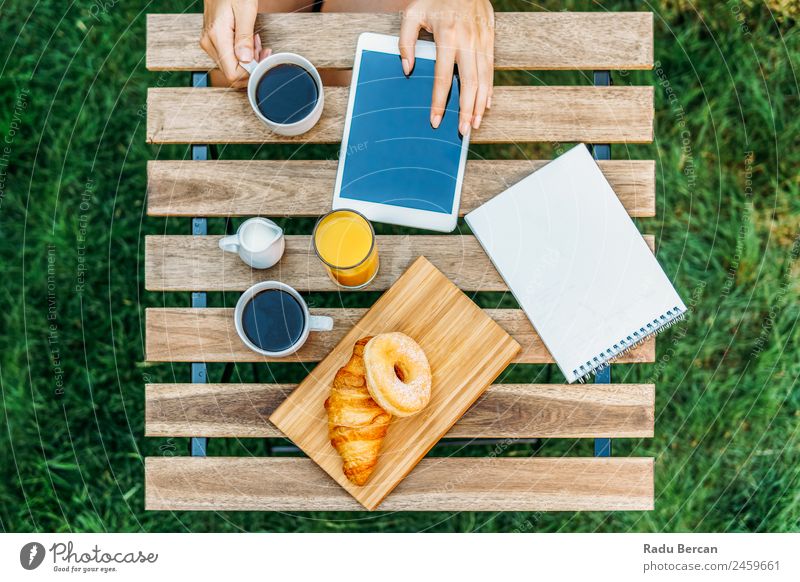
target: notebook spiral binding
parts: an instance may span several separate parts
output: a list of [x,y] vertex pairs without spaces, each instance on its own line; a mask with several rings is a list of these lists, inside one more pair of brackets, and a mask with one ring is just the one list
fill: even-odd
[[658,318],[640,328],[616,343],[611,347],[573,371],[579,382],[584,383],[593,375],[606,368],[613,360],[635,348],[652,336],[684,319],[686,315],[685,311],[676,306],[669,310]]

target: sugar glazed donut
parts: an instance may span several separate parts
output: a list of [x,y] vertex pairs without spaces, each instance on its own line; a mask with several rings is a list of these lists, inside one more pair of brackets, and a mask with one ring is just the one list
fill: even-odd
[[391,414],[400,417],[409,416],[419,411],[427,405],[430,399],[432,377],[429,363],[423,350],[411,337],[399,332],[377,334],[366,345],[363,354],[368,392],[379,406]]

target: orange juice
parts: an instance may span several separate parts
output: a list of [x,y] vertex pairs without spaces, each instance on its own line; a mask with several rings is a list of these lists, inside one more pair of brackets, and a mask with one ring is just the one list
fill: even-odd
[[326,266],[330,277],[341,286],[349,288],[360,288],[370,283],[377,273],[379,264],[374,231],[369,221],[359,213],[351,210],[335,210],[322,217],[315,227],[313,241],[316,254]]

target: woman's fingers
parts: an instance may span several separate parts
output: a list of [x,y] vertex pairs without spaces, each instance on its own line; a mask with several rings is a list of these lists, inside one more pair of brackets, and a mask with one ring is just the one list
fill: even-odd
[[239,64],[234,52],[234,30],[223,26],[213,28],[209,35],[214,45],[217,55],[217,61],[227,80],[232,84],[247,77],[247,73]]
[[265,59],[272,54],[272,49],[268,47],[263,47],[260,37],[256,34],[255,41],[255,48],[256,52],[255,56],[256,60],[260,62]]
[[234,25],[234,33],[233,46],[236,59],[242,62],[249,62],[256,58],[257,53],[255,49],[254,32],[256,19],[258,11],[258,3],[246,0],[237,0],[233,2]]
[[218,66],[218,69],[210,72],[210,77],[214,86],[229,86],[235,88],[240,88],[247,85],[247,78],[231,82],[224,73],[220,66],[220,60],[216,48],[209,35],[204,34],[201,40],[200,45]]
[[441,40],[437,39],[437,52],[434,71],[434,82],[432,96],[431,114],[430,121],[433,128],[438,128],[444,115],[447,99],[452,86],[453,74],[456,52],[451,35],[445,35],[448,37]]
[[403,13],[399,39],[399,49],[404,75],[409,76],[413,70],[415,58],[415,47],[419,32],[422,26],[422,20],[421,15],[418,11],[411,10]]
[[255,56],[256,60],[260,62],[268,57],[272,54],[272,49],[268,47],[263,47],[260,37],[256,34],[255,41],[255,49],[256,53]]
[[[460,97],[459,132],[463,135],[467,134],[473,121],[473,114],[477,113],[476,106],[476,97],[478,93],[478,68],[476,60],[476,55],[473,48],[460,48],[458,62],[460,85]],[[481,116],[483,112],[481,108],[480,112]]]
[[494,73],[494,46],[495,24],[494,15],[490,4],[487,10],[486,21],[487,26],[482,29],[482,39],[485,81],[488,85],[488,91],[486,104],[486,108],[490,109],[492,104]]
[[213,42],[212,41],[208,32],[204,32],[201,37],[200,44],[201,48],[210,56],[215,63],[219,64],[219,59]]
[[493,84],[493,60],[491,55],[487,55],[485,49],[476,54],[478,85],[475,101],[475,107],[473,113],[472,126],[475,130],[479,128],[485,111],[490,105],[490,97]]
[[[263,49],[260,39],[256,40],[254,32],[258,8],[258,0],[204,0],[203,33],[201,37],[200,45],[216,63],[219,70],[226,79],[223,83],[234,87],[241,87],[246,85],[248,77],[247,71],[239,65],[239,62],[249,62],[258,57]],[[215,83],[220,81],[220,75],[214,72]]]
[[491,107],[493,88],[493,76],[494,16],[492,6],[488,0],[416,0],[412,6],[418,23],[413,30],[414,40],[421,26],[434,33],[437,54],[431,114],[431,124],[437,128],[444,114],[448,94],[451,88],[454,60],[458,65],[460,87],[458,131],[464,136],[473,128],[479,128],[487,108]]

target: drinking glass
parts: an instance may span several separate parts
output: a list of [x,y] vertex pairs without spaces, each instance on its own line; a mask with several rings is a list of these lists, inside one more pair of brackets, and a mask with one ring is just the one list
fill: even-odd
[[332,211],[320,218],[315,227],[312,239],[315,253],[325,266],[330,278],[340,286],[346,289],[358,289],[367,286],[375,277],[379,268],[378,252],[376,247],[374,230],[370,222],[361,214],[353,210],[340,209]]

